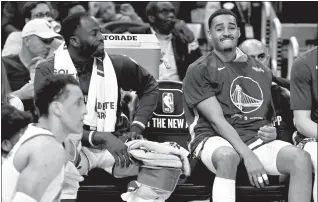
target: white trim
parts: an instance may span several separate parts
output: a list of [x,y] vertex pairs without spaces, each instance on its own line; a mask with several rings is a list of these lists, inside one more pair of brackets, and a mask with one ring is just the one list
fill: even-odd
[[145,128],[145,126],[142,122],[138,121],[133,121],[132,124],[136,124],[140,125],[144,130]]
[[92,147],[93,146],[97,146],[93,144],[92,140],[92,136],[95,131],[91,131],[89,134],[88,140]]
[[195,114],[194,121],[193,120],[192,124],[189,125],[189,131],[191,138],[191,139],[188,145],[189,145],[189,148],[191,144],[195,138],[195,135],[194,128],[197,124],[199,118],[199,114],[197,109],[195,108],[193,108],[194,116]]

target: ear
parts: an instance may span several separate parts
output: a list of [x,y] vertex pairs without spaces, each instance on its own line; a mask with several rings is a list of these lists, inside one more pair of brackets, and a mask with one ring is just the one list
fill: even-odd
[[57,102],[58,101],[54,101],[50,104],[49,108],[49,112],[50,112],[57,116],[58,117],[62,116],[62,110],[61,103]]
[[25,18],[25,24],[29,22],[31,20],[29,18]]
[[8,152],[8,153],[12,150],[13,146],[10,140],[4,139],[3,141],[2,139],[1,145],[2,149],[7,152]]
[[150,15],[149,14],[148,19],[150,23],[154,23],[156,18],[154,17],[156,16]]
[[74,36],[73,35],[70,39],[70,44],[75,47],[79,47],[80,45],[80,41],[78,37]]
[[211,30],[208,30],[208,37],[207,35],[208,40],[212,40],[212,35]]
[[28,47],[29,45],[30,47],[30,42],[31,44],[30,39],[29,37],[24,37],[23,40],[24,45]]
[[238,37],[239,39],[241,35],[240,28],[241,27],[237,27],[238,31]]

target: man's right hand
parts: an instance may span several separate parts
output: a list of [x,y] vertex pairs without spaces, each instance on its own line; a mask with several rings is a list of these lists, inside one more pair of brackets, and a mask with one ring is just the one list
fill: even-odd
[[130,160],[127,148],[129,148],[123,142],[112,134],[107,134],[106,141],[105,139],[106,148],[112,155],[114,157],[115,161],[115,165],[118,166],[120,165],[122,168],[126,166],[127,168],[130,164]]
[[267,186],[269,183],[267,175],[265,171],[264,167],[258,158],[253,152],[254,151],[250,151],[247,155],[243,156],[244,164],[246,168],[248,174],[249,180],[252,186],[256,186],[257,188],[264,187],[264,180]]
[[34,97],[34,84],[31,82],[28,83],[23,86],[23,87],[18,90],[13,92],[12,94],[16,96],[20,99],[22,100],[31,99]]

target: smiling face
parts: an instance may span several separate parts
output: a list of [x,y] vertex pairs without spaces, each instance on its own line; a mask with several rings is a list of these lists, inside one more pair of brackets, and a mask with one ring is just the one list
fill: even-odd
[[227,14],[223,14],[217,16],[213,18],[211,25],[211,29],[209,32],[212,45],[216,50],[222,52],[226,51],[230,51],[236,48],[238,40],[240,36],[240,31],[238,26],[237,25],[236,19],[234,16]]

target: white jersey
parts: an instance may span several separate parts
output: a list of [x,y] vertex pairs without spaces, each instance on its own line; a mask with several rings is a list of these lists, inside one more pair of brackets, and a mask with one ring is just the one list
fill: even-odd
[[[16,193],[17,182],[19,178],[20,174],[15,168],[13,163],[14,157],[16,153],[21,146],[23,144],[29,140],[35,137],[44,135],[53,136],[53,134],[49,131],[35,126],[30,123],[24,134],[21,138],[16,144],[9,154],[6,160],[2,163],[2,202],[11,202]],[[64,166],[59,175],[50,183],[42,197],[39,202],[56,202],[60,201],[60,197],[61,193],[62,185],[64,178]]]

